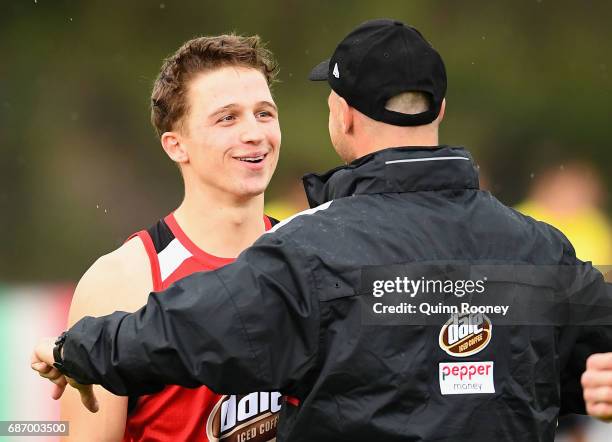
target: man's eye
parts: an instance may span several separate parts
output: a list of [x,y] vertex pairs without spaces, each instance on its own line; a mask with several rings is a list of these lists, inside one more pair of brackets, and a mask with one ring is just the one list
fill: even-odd
[[222,117],[217,121],[220,122],[226,122],[234,120],[236,118],[232,115],[227,115]]
[[271,117],[273,116],[271,112],[267,111],[263,111],[261,112],[257,113],[258,117],[264,118]]

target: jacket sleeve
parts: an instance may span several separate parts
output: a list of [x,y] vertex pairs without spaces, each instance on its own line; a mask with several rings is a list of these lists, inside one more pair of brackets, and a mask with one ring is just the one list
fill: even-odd
[[600,272],[588,263],[583,263],[577,260],[577,264],[571,267],[567,296],[569,307],[568,324],[562,327],[558,344],[561,357],[561,407],[560,414],[572,413],[586,414],[581,383],[581,377],[586,368],[586,361],[590,355],[597,353],[612,352],[612,285],[605,282]]
[[84,317],[68,331],[64,347],[64,365],[66,373],[82,383],[97,383],[118,395],[136,395],[153,393],[170,384],[192,387],[205,385],[217,392],[239,394],[254,391],[281,391],[289,389],[313,367],[316,359],[319,331],[319,307],[317,298],[313,295],[308,261],[293,242],[277,233],[264,234],[251,248],[241,254],[235,262],[215,271],[197,273],[179,281],[163,292],[151,293],[146,306],[132,314],[117,312],[100,318]]

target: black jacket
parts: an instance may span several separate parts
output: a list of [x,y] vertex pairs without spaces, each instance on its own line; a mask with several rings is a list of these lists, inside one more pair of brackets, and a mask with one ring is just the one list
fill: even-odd
[[[241,254],[234,263],[215,271],[190,275],[163,292],[151,294],[145,307],[133,314],[118,312],[98,319],[84,318],[69,331],[64,347],[65,370],[82,383],[98,383],[119,395],[152,393],[171,383],[193,388],[203,384],[218,392],[229,393],[275,390],[298,399],[284,405],[278,431],[278,441],[552,441],[559,412],[585,412],[579,381],[589,354],[612,350],[611,292],[598,271],[576,259],[572,246],[558,230],[506,207],[487,192],[479,190],[477,171],[468,153],[461,148],[444,147],[434,148],[391,148],[369,155],[322,175],[309,175],[303,180],[312,208],[278,225]],[[419,303],[458,305],[458,301],[486,305],[510,305],[510,315],[486,312],[490,330],[468,333],[463,350],[443,345],[443,329],[454,315],[372,314],[375,302],[390,304]],[[487,294],[425,293],[412,297],[396,293],[374,298],[372,284],[376,278],[394,279],[397,273],[423,279],[479,279],[489,284]]]

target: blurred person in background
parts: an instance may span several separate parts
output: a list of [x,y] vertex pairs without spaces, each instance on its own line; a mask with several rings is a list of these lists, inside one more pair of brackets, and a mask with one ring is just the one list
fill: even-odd
[[[563,232],[573,244],[579,259],[602,265],[609,265],[612,261],[612,232],[609,222],[601,208],[603,193],[603,186],[595,167],[585,162],[571,161],[561,166],[547,168],[535,176],[526,200],[517,206],[518,210],[538,220],[551,224]],[[594,428],[603,424],[586,416],[576,415],[568,415],[560,419],[556,438],[556,442],[598,442],[602,440],[594,436],[588,437]],[[607,432],[612,431],[608,426]]]
[[556,227],[564,233],[575,247],[577,258],[600,265],[607,265],[612,263],[612,231],[610,223],[601,209],[603,190],[601,180],[595,168],[591,165],[584,162],[572,161],[562,166],[549,168],[534,177],[534,181],[528,193],[527,199],[516,207],[520,211],[538,220],[543,221]]
[[[264,193],[277,164],[281,140],[277,109],[269,88],[277,72],[272,55],[261,43],[258,36],[220,35],[189,40],[165,61],[153,86],[151,120],[166,153],[179,167],[184,183],[184,199],[178,208],[148,229],[135,233],[118,249],[98,259],[84,275],[77,286],[70,309],[69,327],[85,316],[100,316],[117,311],[134,312],[145,304],[150,292],[164,290],[175,281],[194,272],[212,270],[229,263],[276,221],[264,215]],[[114,441],[165,440],[214,441],[240,428],[244,431],[264,423],[267,429],[259,432],[259,441],[274,440],[276,433],[276,421],[280,405],[280,393],[255,393],[239,396],[218,394],[205,387],[194,389],[170,386],[156,394],[127,397],[116,396],[101,388],[96,390],[101,406],[100,413],[93,414],[83,409],[77,391],[71,391],[62,398],[62,419],[70,422],[70,439],[77,441]],[[245,417],[236,412],[246,400],[246,408],[257,409]]]

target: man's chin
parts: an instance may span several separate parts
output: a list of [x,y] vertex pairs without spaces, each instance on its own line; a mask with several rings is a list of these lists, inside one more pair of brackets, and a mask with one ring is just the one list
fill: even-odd
[[245,195],[256,196],[263,194],[266,190],[271,180],[271,174],[267,173],[263,173],[256,176],[246,176],[241,179],[238,183],[238,189],[241,193]]
[[237,196],[242,199],[249,199],[258,197],[263,195],[267,187],[267,182],[265,185],[261,184],[256,185],[254,184],[245,186],[240,188],[237,192]]

